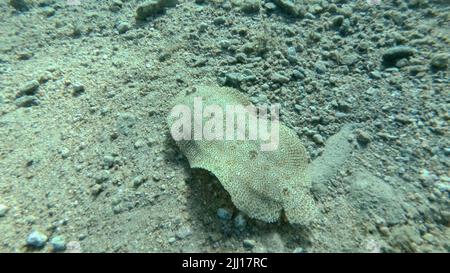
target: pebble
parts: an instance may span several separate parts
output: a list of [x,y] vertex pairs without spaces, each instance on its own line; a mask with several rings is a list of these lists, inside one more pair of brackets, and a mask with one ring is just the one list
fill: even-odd
[[248,249],[253,249],[256,245],[256,244],[255,240],[249,239],[245,239],[243,242],[243,246]]
[[130,113],[119,113],[118,115],[117,124],[117,128],[120,133],[124,135],[128,135],[130,133],[131,129],[135,124],[137,121],[137,117]]
[[2,204],[0,204],[0,217],[4,217],[8,211],[9,209],[6,205]]
[[399,122],[403,124],[409,124],[413,122],[407,115],[403,114],[398,114],[394,117],[395,121]]
[[234,224],[235,228],[239,230],[243,230],[246,226],[246,221],[245,216],[241,213],[239,213],[234,219]]
[[176,233],[177,234],[175,234],[178,239],[184,239],[190,236],[192,233],[191,229],[189,227],[183,226],[185,227],[181,227]]
[[113,12],[117,12],[121,9],[123,5],[122,1],[118,0],[114,0],[111,5],[110,4],[109,10]]
[[15,103],[17,107],[30,107],[39,105],[40,103],[39,99],[35,96],[30,96],[26,95],[28,96],[23,96],[15,100]]
[[385,236],[388,236],[390,231],[388,227],[384,226],[381,226],[379,229],[380,233]]
[[226,21],[225,17],[221,16],[216,18],[215,18],[213,22],[215,25],[221,25],[225,23]]
[[219,47],[223,49],[227,49],[229,48],[231,44],[230,41],[226,40],[220,40],[218,43]]
[[70,154],[70,150],[68,148],[64,147],[63,147],[59,149],[58,152],[63,159],[64,159],[68,158]]
[[379,71],[375,70],[371,72],[370,71],[370,76],[374,79],[381,79],[382,77],[381,73]]
[[292,1],[286,0],[277,0],[279,1],[275,1],[275,5],[277,5],[281,11],[285,12],[285,13],[295,17],[300,17],[303,15],[303,11],[302,10],[298,8],[298,2],[297,4]]
[[103,171],[98,172],[96,176],[95,177],[95,181],[97,184],[101,184],[110,180],[110,175],[111,177],[110,171],[106,170],[101,170]]
[[320,74],[324,74],[325,73],[327,69],[325,63],[321,61],[320,61],[316,63],[315,68],[316,72]]
[[313,141],[317,144],[323,144],[324,142],[324,141],[323,137],[319,134],[314,134],[312,138],[313,138]]
[[237,88],[239,87],[241,82],[243,78],[243,75],[239,73],[227,73],[225,76],[225,85],[228,86]]
[[255,13],[259,11],[260,7],[260,1],[258,0],[243,0],[239,2],[240,9],[241,11],[247,13]]
[[432,234],[428,233],[427,233],[423,235],[422,238],[428,242],[431,243],[435,242],[434,241],[434,236]]
[[286,76],[278,72],[276,72],[271,75],[271,80],[276,83],[286,83],[290,81],[290,79]]
[[13,8],[19,11],[28,11],[29,9],[27,2],[24,0],[10,0],[9,3]]
[[80,242],[76,241],[71,241],[67,243],[66,248],[66,253],[81,253],[82,251]]
[[142,139],[138,139],[134,144],[134,148],[137,149],[144,147],[146,144],[146,142]]
[[449,54],[443,53],[438,53],[433,56],[430,63],[431,66],[436,69],[443,69],[447,68],[449,61]]
[[304,249],[301,247],[296,247],[293,251],[292,253],[304,253]]
[[219,208],[217,211],[217,215],[219,219],[223,220],[228,221],[232,219],[232,213],[227,209],[223,208]]
[[29,234],[26,240],[27,245],[31,247],[37,248],[41,248],[44,246],[48,239],[48,237],[42,233],[38,231],[33,231],[33,232]]
[[100,184],[96,184],[92,186],[91,190],[91,194],[95,196],[99,195],[103,190],[103,186]]
[[366,145],[371,142],[371,138],[370,134],[365,131],[361,130],[357,130],[356,133],[356,138],[359,143],[363,145]]
[[382,57],[384,62],[389,63],[391,63],[403,58],[406,58],[411,56],[414,55],[415,51],[414,49],[408,46],[396,46],[388,49],[384,52]]
[[198,31],[199,33],[203,33],[206,32],[209,26],[209,25],[203,22],[201,23],[200,23],[198,27]]
[[[441,192],[446,192],[450,193],[450,185],[447,181],[447,183],[439,182],[437,183],[435,184],[437,185],[435,185],[437,189]],[[1,210],[1,205],[0,207],[0,212]],[[1,212],[0,215],[1,217]]]
[[109,168],[113,167],[116,162],[116,160],[114,156],[110,155],[105,155],[103,159],[103,165],[107,167],[108,168]]
[[293,71],[292,75],[294,79],[303,79],[305,78],[305,74],[302,72],[298,70],[293,70]]
[[37,80],[34,80],[27,82],[25,85],[20,88],[18,93],[15,97],[19,97],[27,95],[35,95],[35,94],[38,89],[40,85],[38,81]]
[[140,4],[136,10],[136,17],[135,15],[136,20],[144,20],[149,17],[157,14],[162,12],[166,7],[172,7],[176,5],[178,1],[176,0],[153,0]]
[[133,180],[133,185],[136,189],[138,187],[146,181],[146,178],[143,176],[136,176]]
[[343,56],[342,55],[341,62],[341,63],[348,66],[352,65],[358,61],[358,56],[355,54],[348,54]]
[[274,3],[270,2],[266,3],[265,3],[264,7],[265,5],[265,7],[268,11],[272,11],[276,9],[276,5]]
[[53,78],[53,76],[51,72],[47,71],[45,71],[39,78],[39,83],[43,83],[47,82]]
[[72,95],[74,96],[78,96],[84,93],[85,92],[85,88],[84,85],[83,85],[79,83],[75,83],[72,88]]
[[296,63],[297,61],[297,55],[296,48],[294,47],[288,47],[287,53],[287,57],[288,61],[292,63]]
[[332,22],[332,26],[337,28],[341,26],[343,23],[345,18],[343,17],[345,16],[339,15],[334,17],[333,16]]
[[123,34],[127,32],[130,28],[130,24],[126,22],[121,22],[117,25],[117,29],[119,34]]
[[50,7],[45,7],[42,12],[46,17],[50,17],[54,15],[55,15],[56,10],[54,8]]
[[64,251],[66,248],[66,244],[64,238],[61,236],[54,236],[50,241],[50,243],[54,251]]

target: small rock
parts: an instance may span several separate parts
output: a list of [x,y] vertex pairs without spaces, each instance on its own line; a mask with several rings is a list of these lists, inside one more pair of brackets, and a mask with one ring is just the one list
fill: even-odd
[[95,177],[95,181],[97,184],[101,184],[110,180],[110,175],[111,175],[109,171],[107,170],[103,170],[99,172],[98,172]]
[[151,0],[142,4],[137,8],[136,13],[136,17],[135,15],[136,20],[144,20],[149,17],[163,12],[165,8],[177,6],[178,0]]
[[170,237],[168,240],[169,243],[172,244],[176,242],[176,238],[174,237]]
[[298,70],[293,70],[293,71],[292,75],[294,79],[303,79],[305,78],[305,74],[302,72]]
[[[437,182],[435,186],[438,190],[438,191],[442,192],[446,192],[450,193],[450,185],[447,181],[447,183],[441,182]],[[0,207],[1,208],[1,205]],[[1,209],[0,210],[1,212]],[[1,213],[0,214],[1,216]]]
[[24,0],[9,0],[9,5],[10,5],[15,9],[19,11],[28,11],[29,9],[27,2]]
[[64,147],[63,147],[59,149],[58,152],[61,156],[64,159],[68,158],[70,154],[70,150],[68,148]]
[[103,190],[103,186],[100,184],[96,184],[92,186],[91,190],[91,194],[94,196],[96,196],[100,194]]
[[105,155],[107,156],[104,156],[103,160],[103,164],[105,167],[109,168],[113,167],[116,162],[116,160],[114,156],[110,155]]
[[264,4],[266,5],[264,5],[267,10],[270,11],[274,11],[276,9],[276,5],[274,3],[270,2],[266,3]]
[[312,138],[313,138],[313,141],[317,144],[323,144],[324,142],[324,141],[323,137],[319,134],[314,134]]
[[66,248],[66,253],[81,253],[82,251],[81,247],[80,242],[76,241],[71,241],[67,243]]
[[389,236],[389,232],[390,232],[389,228],[385,226],[381,226],[379,229],[380,233],[385,236]]
[[225,76],[225,85],[228,86],[237,88],[240,86],[241,82],[243,79],[243,75],[239,73],[227,73]]
[[40,101],[39,100],[36,96],[23,96],[21,97],[16,99],[15,102],[16,106],[19,107],[28,107],[35,106],[39,105]]
[[45,71],[39,78],[39,83],[45,83],[49,81],[53,76],[51,72],[47,71]]
[[146,144],[146,142],[142,139],[138,139],[134,144],[134,148],[137,149],[144,147]]
[[198,32],[201,33],[202,33],[206,32],[209,26],[207,23],[203,22],[199,24],[198,27]]
[[293,251],[292,253],[304,253],[304,249],[301,247],[296,247]]
[[74,96],[78,96],[84,93],[85,92],[85,88],[84,85],[80,84],[81,83],[77,83],[73,85],[72,90],[72,95]]
[[244,230],[246,226],[246,221],[245,216],[241,213],[239,213],[234,219],[234,225],[236,229],[240,230]]
[[287,52],[287,58],[290,63],[297,63],[297,55],[296,48],[294,47],[288,47]]
[[394,64],[397,60],[409,57],[413,55],[414,55],[415,51],[414,49],[408,46],[396,46],[388,49],[384,52],[382,57],[384,62],[388,64]]
[[42,12],[46,17],[50,17],[54,15],[55,15],[56,11],[54,8],[50,7],[45,7]]
[[247,57],[245,53],[240,53],[236,54],[236,60],[240,63],[245,63],[247,58]]
[[301,17],[304,15],[305,11],[300,8],[299,3],[295,3],[294,1],[288,0],[276,0],[275,3],[281,11],[282,11],[292,16],[297,17]]
[[17,58],[20,60],[28,60],[35,55],[33,54],[35,53],[28,51],[24,51],[22,52],[18,52],[17,54]]
[[271,75],[271,80],[275,83],[286,83],[290,81],[290,79],[286,76],[278,72],[276,72]]
[[48,239],[48,237],[42,233],[41,233],[38,231],[33,231],[33,232],[29,234],[26,240],[26,244],[31,247],[37,248],[41,248],[44,246]]
[[260,0],[241,0],[239,4],[240,8],[241,11],[247,13],[255,13],[259,11],[260,7]]
[[223,39],[225,40],[220,40],[218,43],[219,47],[222,49],[227,49],[229,48],[231,44],[230,41]]
[[414,121],[410,119],[407,115],[403,114],[397,114],[395,117],[395,121],[396,121],[403,124],[409,124],[413,122]]
[[76,38],[81,36],[83,32],[82,26],[78,23],[73,24],[75,25],[71,25],[69,26],[70,30],[68,34],[70,36]]
[[113,12],[117,12],[121,9],[123,5],[122,1],[118,0],[114,0],[111,5],[110,4],[109,10]]
[[126,22],[121,22],[117,25],[117,29],[119,34],[123,34],[127,32],[130,28],[130,24]]
[[343,24],[344,20],[345,19],[343,15],[340,15],[333,17],[332,21],[332,25],[333,27],[338,28]]
[[55,236],[57,237],[53,237],[50,241],[50,243],[52,247],[53,251],[57,252],[60,251],[64,251],[66,248],[66,244],[64,238],[61,236]]
[[38,81],[37,80],[33,80],[28,82],[23,86],[22,86],[16,96],[17,97],[19,97],[27,95],[35,95],[40,85]]
[[365,131],[361,130],[357,130],[356,133],[356,138],[359,143],[363,145],[366,145],[371,142],[371,139],[370,134]]
[[131,129],[135,124],[137,121],[137,117],[130,113],[120,113],[118,114],[117,125],[118,131],[124,135],[128,135],[130,133]]
[[374,79],[381,79],[382,77],[381,73],[379,71],[375,70],[375,71],[370,72],[370,76]]
[[326,71],[327,70],[325,62],[321,61],[320,61],[316,63],[315,68],[316,72],[320,74],[324,74]]
[[181,227],[176,233],[177,234],[175,234],[178,239],[184,239],[190,236],[192,233],[191,229],[189,227],[183,226],[185,227]]
[[217,211],[217,215],[219,219],[226,221],[228,221],[232,219],[232,213],[228,210],[224,208],[219,208]]
[[9,209],[6,205],[2,204],[0,204],[0,217],[4,217],[8,211]]
[[352,65],[358,61],[358,56],[355,54],[346,54],[344,55],[343,55],[340,62],[345,65],[349,66]]
[[443,53],[437,53],[439,54],[435,54],[432,58],[430,64],[434,69],[442,69],[442,70],[448,67],[449,59],[449,54]]
[[253,249],[256,245],[256,244],[255,240],[249,239],[245,239],[243,242],[243,246],[247,249]]
[[215,25],[221,25],[225,23],[226,21],[225,17],[221,16],[216,18],[215,18],[213,22]]
[[138,176],[134,178],[133,181],[133,185],[136,189],[138,187],[146,181],[146,178],[143,176]]
[[390,244],[399,250],[406,252],[417,252],[417,246],[421,240],[420,233],[415,227],[411,226],[402,226],[394,228],[390,235]]

